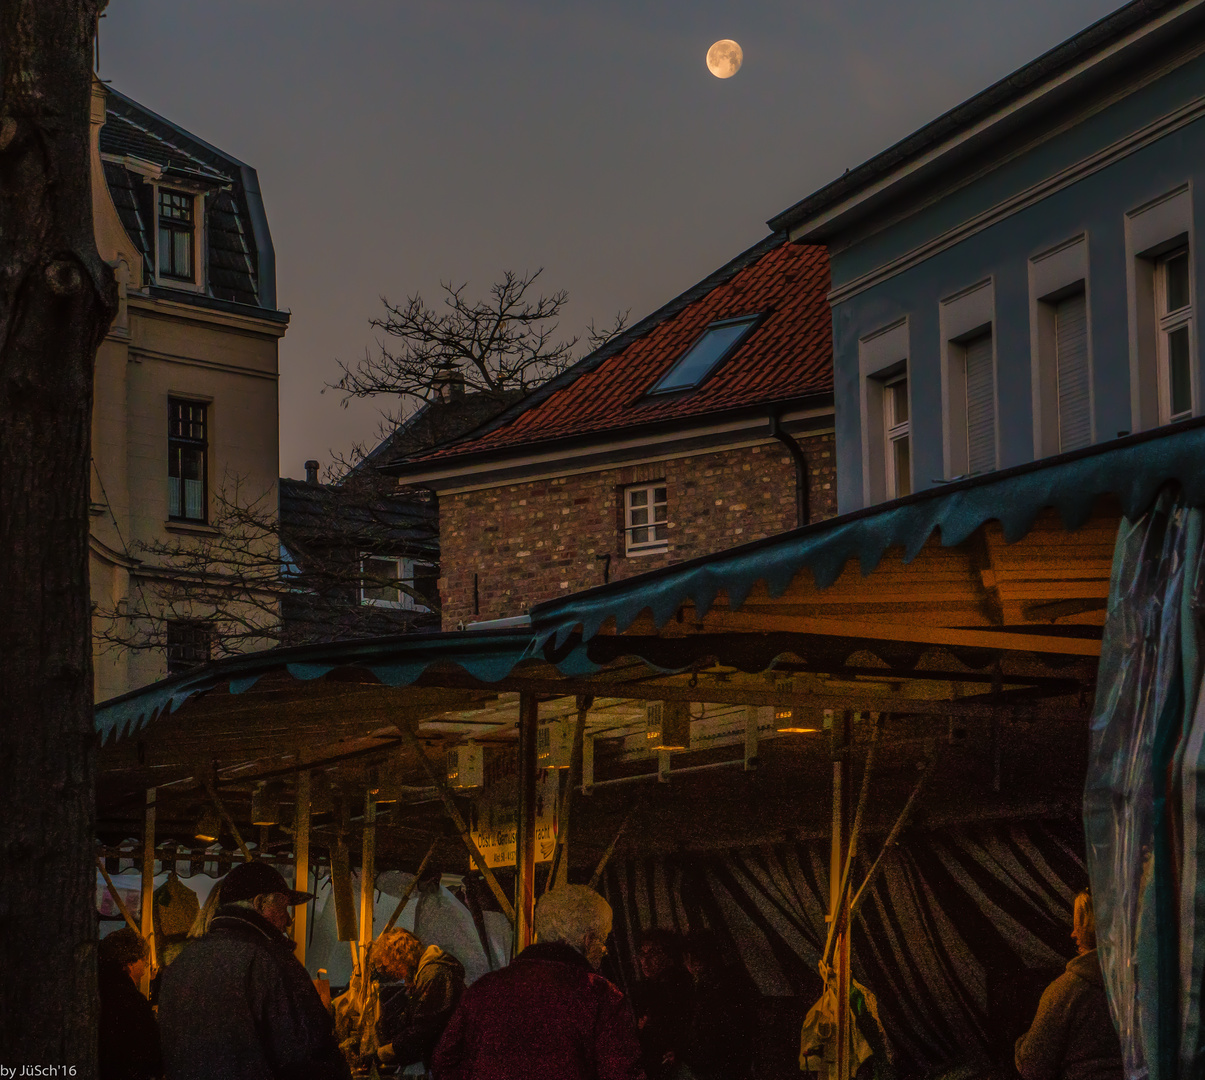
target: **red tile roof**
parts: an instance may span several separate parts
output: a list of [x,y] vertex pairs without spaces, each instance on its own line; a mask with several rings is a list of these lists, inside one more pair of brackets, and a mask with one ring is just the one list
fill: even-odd
[[[632,338],[606,345],[473,436],[435,452],[432,457],[445,458],[646,424],[833,392],[831,314],[827,299],[830,278],[827,252],[823,247],[780,241],[760,244],[623,336]],[[741,345],[694,390],[645,400],[644,395],[713,321],[758,313],[765,316]]]

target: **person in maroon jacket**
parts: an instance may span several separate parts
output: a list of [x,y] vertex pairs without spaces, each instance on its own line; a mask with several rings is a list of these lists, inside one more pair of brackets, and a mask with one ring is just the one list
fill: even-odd
[[605,954],[613,911],[604,899],[586,886],[566,885],[542,895],[535,910],[536,943],[523,950],[506,969],[484,975],[465,992],[436,1049],[431,1066],[436,1080],[644,1080],[636,1027],[624,993],[596,972]]

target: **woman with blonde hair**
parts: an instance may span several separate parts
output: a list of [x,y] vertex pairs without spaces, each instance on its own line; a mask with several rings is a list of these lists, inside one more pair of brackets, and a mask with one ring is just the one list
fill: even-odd
[[1095,920],[1090,893],[1086,889],[1075,897],[1072,936],[1078,948],[1078,955],[1067,963],[1065,972],[1043,992],[1034,1021],[1029,1031],[1018,1039],[1015,1050],[1015,1064],[1024,1080],[1122,1080],[1123,1068],[1119,1038],[1110,1014],[1097,948]]
[[379,1012],[376,1027],[378,1054],[384,1063],[406,1066],[421,1061],[429,1072],[431,1055],[464,990],[464,968],[458,959],[435,945],[424,947],[421,941],[407,931],[395,929],[382,934],[373,945],[372,958],[374,973],[379,981]]

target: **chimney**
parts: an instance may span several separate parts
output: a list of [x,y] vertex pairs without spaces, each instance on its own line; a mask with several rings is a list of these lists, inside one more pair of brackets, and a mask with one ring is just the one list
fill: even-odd
[[319,482],[318,477],[319,461],[311,459],[305,462],[306,480],[307,483],[317,485]]

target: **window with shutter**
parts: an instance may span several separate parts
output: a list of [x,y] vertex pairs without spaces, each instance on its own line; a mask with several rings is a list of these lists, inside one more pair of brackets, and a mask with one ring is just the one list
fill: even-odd
[[1087,333],[1086,299],[1084,292],[1067,297],[1056,304],[1054,313],[1058,403],[1059,449],[1064,452],[1088,446],[1091,441],[1090,390]]
[[992,335],[988,332],[964,343],[966,387],[966,415],[968,471],[973,474],[990,471],[996,468],[995,410]]

